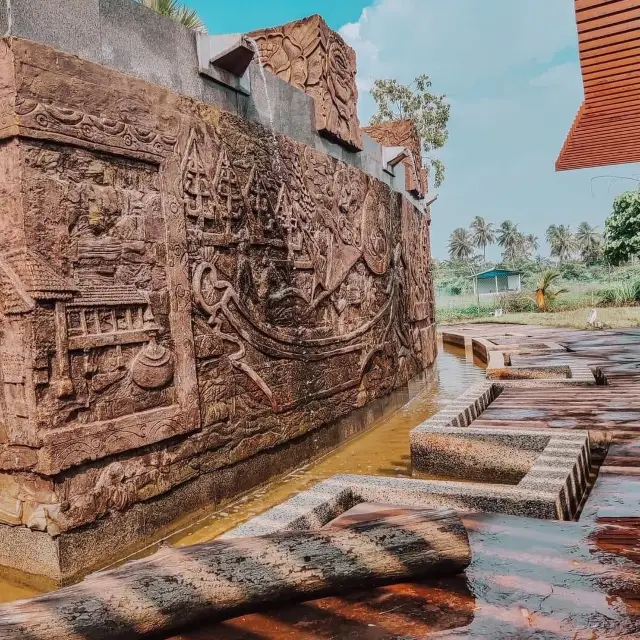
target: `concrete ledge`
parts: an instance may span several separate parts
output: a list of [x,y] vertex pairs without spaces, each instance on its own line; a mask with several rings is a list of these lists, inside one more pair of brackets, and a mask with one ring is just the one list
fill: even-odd
[[426,474],[448,478],[457,478],[515,484],[521,488],[557,495],[561,500],[564,518],[571,518],[577,510],[587,486],[591,464],[589,435],[585,432],[541,429],[523,430],[495,429],[443,426],[427,421],[411,432],[411,455],[414,475]]
[[[169,536],[194,514],[217,508],[234,498],[329,452],[350,438],[372,427],[381,419],[399,409],[415,396],[432,373],[429,369],[390,394],[374,401],[329,424],[230,466],[202,473],[188,482],[154,498],[138,503],[123,511],[114,511],[93,523],[54,537],[45,532],[33,531],[25,527],[0,524],[0,571],[5,567],[36,576],[43,576],[57,584],[65,584],[78,579],[90,572],[111,564]],[[27,582],[37,582],[40,578],[31,578],[27,574],[20,579]],[[104,540],[109,540],[109,550],[105,553]],[[205,470],[207,461],[204,456],[202,463]]]
[[[514,335],[494,336],[490,339],[482,337],[469,335],[464,332],[452,330],[440,331],[443,343],[458,346],[463,346],[487,364],[486,376],[490,380],[495,380],[506,386],[542,387],[564,385],[589,386],[605,383],[600,370],[594,371],[586,365],[572,357],[566,349],[557,343],[532,339],[524,336],[517,342],[501,343],[501,339],[520,338]],[[526,364],[526,356],[560,355],[567,354],[566,364],[554,362],[548,365]]]
[[323,526],[346,511],[363,502],[418,508],[452,508],[459,512],[492,512],[524,516],[542,519],[566,519],[564,497],[545,490],[533,490],[518,486],[423,480],[372,476],[336,475],[227,533],[222,538],[261,535],[281,530],[296,530]]

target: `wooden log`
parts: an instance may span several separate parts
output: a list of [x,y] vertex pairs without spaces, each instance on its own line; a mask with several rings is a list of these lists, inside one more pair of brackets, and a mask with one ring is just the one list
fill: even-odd
[[363,587],[402,582],[414,578],[462,572],[472,560],[467,532],[453,510],[432,510],[351,525],[343,529],[281,532],[260,537],[227,539],[184,548],[163,548],[151,557],[129,563],[119,568],[91,575],[79,584],[31,599],[0,606],[0,639],[7,640],[111,640],[138,638],[151,633],[167,632],[201,620],[224,619],[267,603],[296,600],[301,601]]

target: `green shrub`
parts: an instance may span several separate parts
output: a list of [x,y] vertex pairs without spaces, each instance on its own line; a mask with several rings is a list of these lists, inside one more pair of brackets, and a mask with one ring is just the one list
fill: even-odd
[[536,306],[535,302],[531,296],[525,293],[504,293],[497,298],[496,305],[497,308],[502,308],[505,313],[512,313],[531,312],[536,311]]
[[640,279],[636,280],[627,280],[615,283],[598,291],[598,298],[599,304],[606,306],[626,306],[640,303]]

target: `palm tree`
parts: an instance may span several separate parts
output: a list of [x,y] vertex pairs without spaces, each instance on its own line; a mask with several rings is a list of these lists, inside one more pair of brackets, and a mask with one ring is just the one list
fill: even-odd
[[482,249],[484,261],[486,262],[486,247],[494,243],[495,241],[495,232],[493,223],[487,222],[480,216],[476,216],[470,225],[474,244],[477,247]]
[[551,245],[556,234],[558,229],[557,225],[553,224],[547,228],[545,235],[545,238],[547,242]]
[[456,228],[450,235],[448,247],[449,253],[452,260],[467,260],[473,256],[474,252],[474,243],[472,234],[468,229],[462,228]]
[[599,255],[602,243],[602,236],[597,230],[598,228],[590,225],[586,222],[581,222],[575,236],[576,243],[583,259],[587,262],[594,261]]
[[539,281],[536,285],[535,300],[539,311],[544,312],[548,311],[550,305],[559,295],[568,291],[567,289],[554,289],[554,283],[561,275],[558,271],[552,270],[547,270],[541,274]]
[[504,256],[506,260],[511,261],[515,260],[519,253],[522,245],[522,235],[518,230],[518,225],[508,220],[503,222],[502,222],[497,232],[497,239],[498,243],[504,250]]
[[177,21],[183,26],[196,31],[207,32],[203,21],[200,17],[196,10],[180,3],[179,0],[135,0],[139,3],[153,10],[162,15]]
[[540,245],[539,246],[539,241],[538,237],[533,234],[528,234],[525,238],[527,249],[527,254],[532,253],[538,250]]
[[571,257],[576,248],[576,241],[569,225],[551,225],[547,230],[546,237],[551,247],[551,256],[558,258],[558,262],[563,262]]

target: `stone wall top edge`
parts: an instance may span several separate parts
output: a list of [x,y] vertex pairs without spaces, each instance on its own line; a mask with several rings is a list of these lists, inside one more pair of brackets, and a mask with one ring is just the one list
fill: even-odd
[[[396,175],[392,176],[382,169],[382,147],[363,131],[363,151],[355,152],[318,134],[315,127],[313,98],[270,72],[266,72],[266,88],[270,98],[267,102],[259,66],[254,60],[248,71],[254,90],[249,97],[199,74],[195,33],[131,0],[56,0],[60,6],[58,11],[52,11],[50,2],[43,0],[0,0],[0,32],[3,36],[34,42],[152,83],[174,92],[268,126],[273,124],[275,131],[356,167],[382,181],[420,208],[420,203],[405,188],[404,168],[396,166]],[[267,109],[270,101],[273,113]]]

